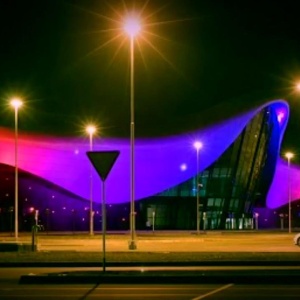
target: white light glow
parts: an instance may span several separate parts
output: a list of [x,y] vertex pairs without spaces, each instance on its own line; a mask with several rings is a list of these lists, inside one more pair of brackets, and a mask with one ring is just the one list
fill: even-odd
[[89,135],[93,135],[96,131],[96,127],[93,125],[89,125],[86,127],[86,131]]
[[180,169],[182,171],[186,171],[187,169],[187,165],[185,164],[181,164]]
[[124,29],[127,34],[132,38],[134,37],[140,32],[141,28],[141,24],[138,18],[131,16],[126,19],[124,23]]
[[11,106],[12,106],[16,109],[20,108],[22,106],[23,102],[18,98],[13,98],[10,102]]
[[194,146],[196,149],[197,150],[201,149],[203,146],[203,144],[201,142],[197,141],[194,143]]
[[290,152],[287,152],[285,155],[286,158],[289,159],[293,158],[294,156],[294,154]]

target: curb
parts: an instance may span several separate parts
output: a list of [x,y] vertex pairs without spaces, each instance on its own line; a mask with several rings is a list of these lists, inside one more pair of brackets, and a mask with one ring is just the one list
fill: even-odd
[[124,272],[115,272],[111,271],[103,273],[98,271],[81,273],[75,272],[33,275],[24,275],[20,277],[19,284],[100,284],[104,283],[119,284],[157,284],[161,283],[168,284],[206,284],[210,283],[213,284],[217,283],[228,284],[282,284],[284,279],[285,284],[299,284],[299,279],[300,271],[295,272],[289,271],[274,270],[265,272],[257,271],[207,271],[203,272],[171,271],[156,271],[138,272],[134,271]]
[[[153,262],[141,262],[138,261],[134,262],[106,262],[106,267],[166,267],[171,267],[210,266],[300,266],[300,261],[198,261],[176,262],[163,262],[159,261]],[[0,268],[31,267],[68,267],[72,268],[85,267],[102,267],[102,261],[96,261],[94,262],[0,262]]]

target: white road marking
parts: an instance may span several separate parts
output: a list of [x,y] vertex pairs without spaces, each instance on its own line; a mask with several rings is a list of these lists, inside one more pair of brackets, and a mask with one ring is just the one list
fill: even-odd
[[193,300],[198,300],[203,299],[214,294],[226,289],[232,286],[233,286],[233,284],[229,284],[227,285],[226,285],[220,288],[214,290],[210,292],[203,295],[201,295],[197,297],[192,299]]

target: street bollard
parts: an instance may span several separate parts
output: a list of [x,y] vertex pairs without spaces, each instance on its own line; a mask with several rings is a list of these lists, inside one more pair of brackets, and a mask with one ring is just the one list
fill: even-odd
[[32,228],[32,243],[31,247],[32,245],[31,249],[32,247],[32,252],[35,252],[36,248],[37,240],[37,235],[38,227],[37,225],[33,225]]

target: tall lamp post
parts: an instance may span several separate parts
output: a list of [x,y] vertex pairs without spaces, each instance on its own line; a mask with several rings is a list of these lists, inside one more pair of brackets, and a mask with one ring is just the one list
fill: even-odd
[[[90,167],[90,214],[89,231],[90,235],[94,235],[94,222],[93,203],[93,185],[92,168],[92,164]],[[93,151],[93,135],[94,135],[96,131],[96,127],[93,125],[89,125],[86,127],[86,131],[89,136],[89,143],[90,151]]]
[[15,209],[15,239],[19,238],[18,237],[18,189],[18,111],[20,107],[21,107],[23,103],[20,99],[16,98],[15,98],[10,101],[10,105],[14,108],[15,116]]
[[287,152],[285,155],[286,159],[287,157],[288,165],[288,219],[288,232],[291,233],[291,187],[290,170],[290,161],[294,156],[294,154],[290,152]]
[[202,147],[203,146],[201,142],[197,141],[194,144],[194,146],[196,150],[196,174],[196,199],[197,197],[196,202],[196,226],[197,234],[199,234],[200,226],[200,220],[199,203],[200,205],[199,196],[199,189],[200,185],[199,180],[199,154],[200,150]]
[[133,17],[130,17],[125,20],[123,28],[128,35],[130,39],[130,233],[129,250],[135,250],[137,247],[135,237],[135,205],[134,201],[135,197],[135,173],[134,141],[135,136],[134,99],[134,44],[135,38],[140,31],[141,27],[139,20]]

